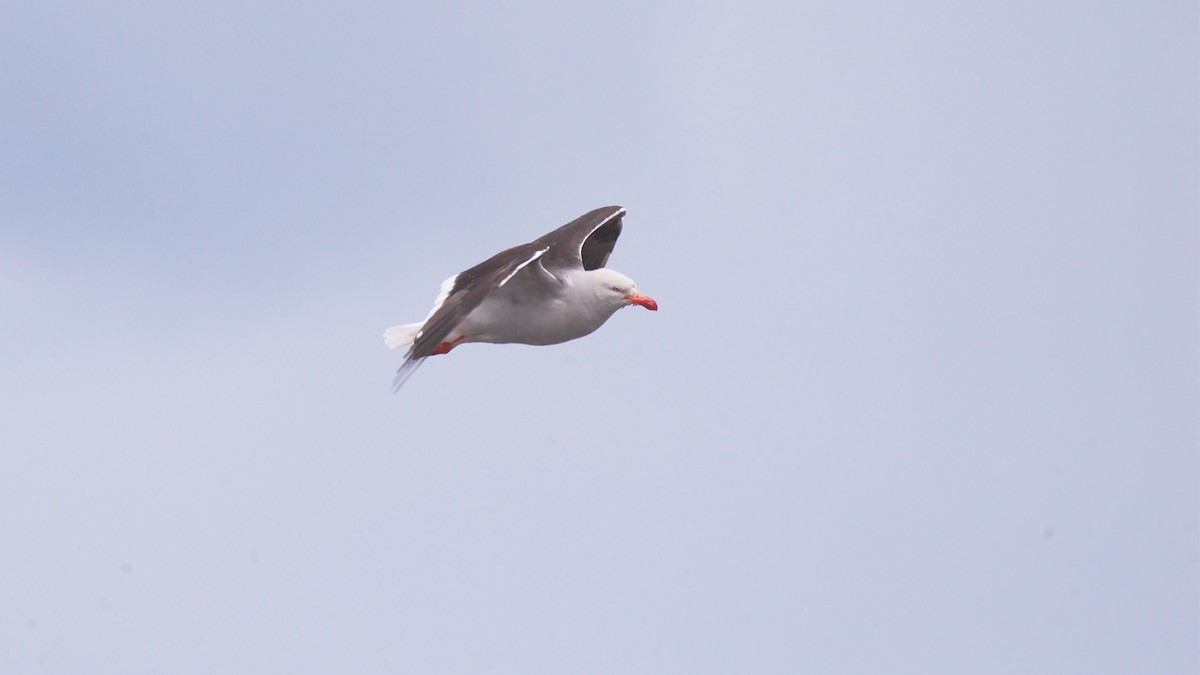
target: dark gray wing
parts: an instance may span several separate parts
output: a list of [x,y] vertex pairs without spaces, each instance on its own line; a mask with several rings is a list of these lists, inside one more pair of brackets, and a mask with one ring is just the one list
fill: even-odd
[[550,246],[549,251],[541,258],[541,264],[550,271],[571,267],[592,270],[604,267],[621,232],[625,208],[618,206],[608,206],[593,210],[536,240],[533,244],[539,246]]
[[482,303],[488,294],[511,279],[517,272],[546,253],[547,246],[530,243],[508,249],[457,275],[450,290],[419,331],[403,363],[399,368],[393,382],[393,390],[398,391],[426,357],[430,356],[463,319]]
[[488,294],[505,282],[520,269],[545,253],[546,247],[530,243],[508,249],[457,275],[452,289],[432,316],[427,320],[415,339],[411,358],[422,358],[431,354],[435,349],[467,315],[481,304]]
[[531,243],[512,247],[493,256],[454,277],[454,284],[418,332],[391,384],[392,392],[398,392],[424,361],[477,306],[495,289],[504,285],[519,271],[542,256],[549,246]]

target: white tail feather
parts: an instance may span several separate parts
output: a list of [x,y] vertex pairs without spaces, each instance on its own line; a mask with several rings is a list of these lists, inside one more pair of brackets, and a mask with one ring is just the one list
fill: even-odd
[[424,323],[414,323],[410,324],[393,326],[386,329],[383,335],[386,346],[393,349],[412,345],[418,332]]

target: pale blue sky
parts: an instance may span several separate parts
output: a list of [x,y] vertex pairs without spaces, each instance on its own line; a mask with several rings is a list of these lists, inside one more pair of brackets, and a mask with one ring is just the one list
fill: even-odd
[[[1200,181],[1195,3],[549,3],[485,4],[37,3],[0,10],[0,339],[10,384],[0,396],[0,672],[47,673],[1194,673],[1200,665]],[[424,317],[444,277],[611,202],[630,210],[611,263],[659,301],[661,312],[623,311],[591,337],[556,347],[470,345],[429,361],[397,397],[388,388],[401,355],[382,347],[382,328]]]

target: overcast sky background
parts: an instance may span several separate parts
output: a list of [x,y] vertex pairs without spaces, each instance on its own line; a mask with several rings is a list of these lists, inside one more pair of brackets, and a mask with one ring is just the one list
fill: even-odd
[[[1197,5],[1193,2],[739,2],[479,3],[19,3],[0,10],[0,344],[7,383],[0,395],[0,672],[14,673],[1195,673],[1200,666],[1200,319]],[[429,361],[398,396],[388,390],[401,355],[383,348],[382,329],[425,316],[443,278],[607,203],[630,210],[611,263],[661,304],[658,314],[628,308],[589,338],[553,347],[471,345]]]

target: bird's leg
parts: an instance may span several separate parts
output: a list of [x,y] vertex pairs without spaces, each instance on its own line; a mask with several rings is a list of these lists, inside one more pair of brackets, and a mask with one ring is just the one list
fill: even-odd
[[465,335],[459,337],[452,341],[439,343],[431,353],[430,355],[439,355],[448,353],[463,340],[467,337]]

